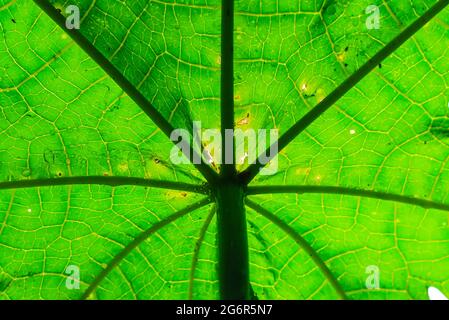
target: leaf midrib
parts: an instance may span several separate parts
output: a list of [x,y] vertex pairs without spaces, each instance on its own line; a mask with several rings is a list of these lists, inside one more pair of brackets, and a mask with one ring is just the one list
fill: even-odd
[[226,130],[234,130],[234,51],[234,0],[224,0],[222,1],[221,48],[221,95],[220,99],[221,103],[221,135],[222,139],[221,162],[221,176],[228,179],[233,179],[236,174],[235,157],[234,138],[232,134],[232,163],[226,163],[227,153],[229,152],[228,147],[230,142],[226,140]]

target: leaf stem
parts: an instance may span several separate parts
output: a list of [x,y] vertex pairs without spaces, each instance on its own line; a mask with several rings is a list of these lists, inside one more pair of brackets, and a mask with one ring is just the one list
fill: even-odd
[[[222,35],[221,40],[221,135],[222,139],[221,172],[222,177],[234,177],[236,173],[234,147],[234,134],[230,137],[225,131],[234,129],[234,60],[233,62],[234,52],[234,0],[222,0],[222,18],[221,31]],[[232,162],[229,164],[230,155],[232,151]]]
[[44,179],[22,180],[16,181],[0,182],[0,190],[7,189],[16,189],[51,186],[72,185],[106,185],[114,187],[119,186],[129,185],[133,186],[150,187],[183,191],[192,192],[202,194],[210,194],[209,188],[205,185],[197,185],[185,183],[159,180],[154,180],[130,177],[104,176],[76,176],[74,177],[66,177],[50,179]]
[[340,299],[344,300],[348,299],[347,295],[338,281],[317,253],[302,236],[297,233],[293,228],[276,216],[270,212],[249,199],[246,199],[246,205],[254,210],[269,220],[277,226],[293,239],[311,258],[324,275],[331,285],[334,288]]
[[[310,125],[366,76],[374,69],[385,59],[409,39],[427,23],[445,8],[449,4],[449,0],[440,0],[424,14],[403,31],[363,65],[360,69],[348,78],[323,100],[308,112],[279,138],[278,143],[278,153],[282,150]],[[244,171],[239,174],[240,178],[247,184],[253,180],[264,165],[258,161],[251,165]],[[278,154],[271,154],[269,147],[264,154],[270,154],[271,160]]]
[[247,300],[250,298],[249,275],[249,261],[247,231],[247,226],[244,203],[244,196],[243,187],[237,182],[223,181],[217,188],[215,197],[217,206],[217,231],[218,253],[218,275],[220,286],[220,293],[221,299],[228,300]]
[[155,224],[147,230],[143,232],[139,235],[121,251],[110,261],[106,268],[102,270],[98,276],[93,280],[83,295],[81,299],[86,300],[93,293],[98,286],[107,276],[129,253],[152,235],[160,230],[161,228],[190,213],[209,204],[212,201],[208,198],[201,200],[196,203],[181,210],[172,215],[169,216]]
[[[75,43],[89,55],[115,82],[145,113],[168,138],[175,129],[167,120],[128,79],[126,79],[122,73],[88,40],[76,29],[67,29],[65,25],[66,20],[63,15],[46,0],[33,0],[50,18],[72,38]],[[198,164],[194,164],[201,174],[210,182],[215,181],[218,176],[214,170],[203,162]],[[191,156],[197,152],[189,145]],[[187,157],[190,159],[195,159],[195,157]]]
[[329,194],[346,195],[370,198],[381,200],[398,202],[401,203],[418,206],[428,209],[435,209],[449,211],[449,205],[428,200],[406,196],[368,190],[349,188],[345,187],[329,186],[293,186],[274,185],[270,186],[256,186],[247,188],[247,195],[268,194],[286,193],[309,194]]

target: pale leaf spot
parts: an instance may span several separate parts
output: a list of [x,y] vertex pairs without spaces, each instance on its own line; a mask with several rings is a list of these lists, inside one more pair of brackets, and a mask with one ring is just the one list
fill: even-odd
[[449,300],[440,290],[434,287],[429,287],[428,290],[428,295],[430,300]]

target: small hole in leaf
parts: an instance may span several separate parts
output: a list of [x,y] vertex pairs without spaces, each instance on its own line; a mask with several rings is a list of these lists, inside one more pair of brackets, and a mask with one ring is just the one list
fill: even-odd
[[440,290],[432,286],[428,288],[428,294],[429,300],[449,300]]

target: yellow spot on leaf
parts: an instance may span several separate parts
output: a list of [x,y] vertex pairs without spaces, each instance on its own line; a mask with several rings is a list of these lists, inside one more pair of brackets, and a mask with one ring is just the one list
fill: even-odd
[[337,54],[337,60],[341,62],[345,60],[346,58],[346,52],[342,52],[342,53]]
[[296,175],[309,175],[310,171],[310,168],[297,168],[295,172]]
[[128,171],[129,167],[127,162],[123,162],[118,165],[118,170],[122,172],[127,171]]

